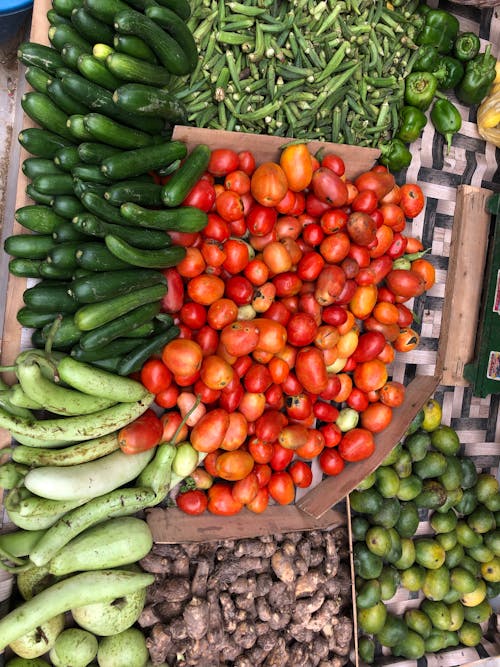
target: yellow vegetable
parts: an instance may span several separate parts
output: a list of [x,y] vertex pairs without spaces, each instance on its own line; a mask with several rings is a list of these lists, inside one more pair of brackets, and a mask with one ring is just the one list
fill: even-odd
[[496,76],[493,82],[495,84],[500,83],[500,60],[497,60],[495,68],[496,72]]
[[[478,108],[477,117],[478,132],[485,140],[494,144],[495,146],[500,147],[500,83],[496,83],[492,88],[487,96]],[[497,61],[497,78],[500,78],[500,69]]]

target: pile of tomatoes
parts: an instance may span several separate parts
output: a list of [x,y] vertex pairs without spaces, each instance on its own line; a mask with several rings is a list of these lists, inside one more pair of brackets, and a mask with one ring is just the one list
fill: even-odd
[[279,161],[257,165],[253,153],[222,149],[213,150],[207,171],[183,202],[208,212],[208,225],[198,234],[171,232],[174,243],[186,246],[187,254],[178,266],[163,270],[169,286],[162,310],[174,314],[182,334],[143,366],[140,376],[144,385],[156,395],[156,404],[165,410],[161,418],[164,429],[160,440],[169,441],[185,415],[192,410],[176,441],[189,441],[194,449],[204,455],[203,464],[192,473],[195,488],[179,492],[177,506],[189,513],[235,514],[244,506],[254,512],[264,511],[270,499],[281,504],[293,503],[296,487],[307,488],[312,482],[310,462],[317,457],[323,473],[337,476],[347,463],[368,458],[375,449],[374,436],[391,422],[394,408],[404,401],[405,387],[387,376],[396,352],[411,350],[418,344],[419,336],[411,327],[414,315],[405,303],[431,287],[435,279],[433,266],[423,255],[421,241],[404,235],[406,219],[415,217],[425,205],[422,190],[415,184],[398,185],[386,168],[377,165],[351,181],[346,178],[343,159],[330,153],[311,155],[306,144],[292,143],[283,148]]

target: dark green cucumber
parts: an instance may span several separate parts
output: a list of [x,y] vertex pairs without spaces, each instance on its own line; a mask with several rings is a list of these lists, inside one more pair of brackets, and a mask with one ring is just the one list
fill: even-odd
[[[67,66],[66,71],[77,71],[78,67],[78,61],[81,56],[86,54],[89,55],[91,54],[87,48],[82,48],[82,46],[77,44],[68,43],[63,46],[61,52],[61,56],[63,60],[65,65]],[[58,76],[62,76],[61,70],[58,70]]]
[[71,140],[73,138],[67,126],[68,116],[45,94],[34,91],[25,93],[22,97],[21,101],[21,105],[26,114],[34,121],[43,128],[61,136]]
[[46,158],[30,157],[24,160],[21,166],[21,169],[23,173],[28,179],[33,180],[39,176],[44,175],[62,174],[63,170],[54,163],[54,161]]
[[132,331],[149,321],[159,313],[160,307],[160,301],[144,304],[105,324],[83,334],[79,342],[80,347],[85,351],[96,350],[110,343],[114,340],[123,336],[123,331]]
[[[79,330],[74,321],[73,315],[66,315],[61,318],[59,325],[54,335],[53,346],[54,349],[67,349],[71,348],[78,343],[83,333]],[[44,326],[41,331],[43,343],[47,343],[46,342],[51,330],[52,322]]]
[[38,67],[32,66],[28,66],[25,71],[25,76],[26,80],[35,91],[42,93],[47,93],[47,88],[50,81],[53,75]]
[[57,13],[54,9],[47,10],[47,18],[51,26],[55,26],[63,24],[67,25],[71,25],[71,19],[63,16]]
[[51,312],[73,313],[77,311],[79,307],[78,303],[68,294],[67,290],[69,286],[70,282],[61,282],[57,284],[52,284],[48,281],[42,281],[36,285],[25,290],[23,294],[24,303],[31,309],[37,312],[53,313]]
[[51,206],[53,199],[52,195],[45,194],[38,192],[33,186],[30,182],[26,187],[26,194],[35,202],[44,205]]
[[90,53],[92,52],[92,43],[84,38],[74,26],[70,25],[61,25],[57,26],[51,26],[48,32],[48,36],[51,43],[57,51],[61,52],[63,48],[66,44],[71,44],[78,47],[83,51]]
[[129,7],[129,5],[121,0],[84,0],[84,6],[91,15],[108,25],[113,26],[115,14]]
[[72,223],[67,220],[65,220],[54,229],[52,233],[52,236],[56,243],[62,243],[79,241],[88,240],[88,236],[78,231]]
[[81,164],[75,167],[71,172],[73,177],[88,183],[93,183],[108,184],[111,182],[101,169],[99,165]]
[[148,83],[149,85],[161,87],[166,85],[170,82],[171,74],[161,65],[154,64],[124,53],[115,52],[106,57],[106,66],[110,72],[122,81]]
[[166,330],[155,335],[150,338],[144,343],[131,350],[122,359],[117,368],[118,374],[124,376],[139,371],[143,365],[151,356],[160,352],[167,343],[179,336],[180,331],[179,327],[173,325]]
[[64,222],[64,218],[57,214],[50,206],[38,205],[28,205],[18,208],[15,212],[14,216],[17,222],[31,231],[43,234],[51,234],[60,222]]
[[165,30],[179,46],[184,54],[185,60],[190,72],[194,71],[198,62],[198,51],[196,43],[190,30],[185,21],[169,8],[156,5],[151,5],[145,9],[145,15],[151,19]]
[[124,261],[119,259],[110,252],[102,242],[89,242],[83,243],[77,252],[76,257],[79,267],[86,270],[98,272],[102,271],[126,269],[132,266]]
[[58,150],[54,158],[54,163],[61,169],[66,172],[71,172],[72,169],[81,163],[78,152],[78,149],[76,145],[72,145]]
[[148,183],[130,180],[130,181],[119,182],[112,185],[107,188],[104,196],[107,201],[114,206],[119,206],[126,202],[132,202],[140,204],[144,206],[162,206],[161,194],[162,186],[155,183]]
[[51,74],[55,74],[58,68],[64,66],[64,63],[59,52],[51,47],[33,42],[22,42],[18,47],[17,52],[17,56],[20,62],[27,66],[35,66]]
[[97,19],[82,7],[72,12],[71,17],[71,21],[81,36],[92,44],[97,42],[111,45],[113,42],[114,31],[107,25],[98,19]]
[[55,244],[49,251],[47,255],[47,261],[57,267],[63,269],[69,269],[74,270],[78,265],[76,258],[76,253],[79,249],[81,245],[81,241],[69,241],[67,242]]
[[87,114],[90,108],[68,95],[63,88],[61,80],[57,79],[52,79],[47,86],[47,94],[58,107],[68,115],[79,114]]
[[71,18],[71,15],[74,9],[78,9],[79,7],[83,6],[83,0],[52,0],[52,6],[59,14],[68,18]]
[[69,195],[74,194],[73,183],[73,179],[71,175],[66,173],[62,173],[58,174],[38,175],[33,181],[33,185],[35,189],[43,194],[49,194],[53,196],[58,195]]
[[157,64],[158,60],[150,47],[139,37],[132,35],[125,35],[115,34],[113,42],[114,49],[118,52],[126,54],[143,60],[152,64]]
[[142,288],[158,284],[165,284],[166,280],[160,271],[139,269],[125,270],[102,272],[74,280],[69,287],[70,294],[78,301],[83,304],[100,302],[114,297],[128,294]]
[[139,289],[127,294],[110,298],[97,303],[87,304],[78,308],[74,316],[75,324],[83,331],[90,331],[102,326],[123,315],[145,304],[157,302],[165,295],[167,288],[165,284],[158,284],[152,286]]
[[124,149],[133,149],[153,144],[155,141],[152,135],[137,129],[131,128],[115,121],[102,114],[94,113],[89,113],[84,118],[84,127],[95,140]]
[[63,147],[72,145],[71,141],[47,130],[36,128],[26,128],[19,133],[18,138],[19,143],[24,147],[26,151],[38,157],[53,159],[57,151]]
[[85,350],[79,345],[74,346],[69,354],[79,361],[91,362],[103,360],[117,356],[123,355],[146,342],[146,339],[121,338],[117,338],[111,342],[98,348],[90,350]]
[[131,338],[135,339],[140,338],[146,338],[153,334],[155,330],[154,322],[155,321],[151,320],[134,329],[126,332],[122,335],[126,338]]
[[89,192],[83,194],[81,201],[87,210],[98,217],[107,222],[117,224],[127,224],[122,217],[118,208],[109,204],[105,198],[93,193]]
[[80,200],[85,192],[94,192],[100,196],[104,196],[105,191],[108,186],[101,183],[96,183],[88,182],[76,178],[74,181],[74,193]]
[[47,259],[40,262],[39,270],[40,276],[44,279],[60,281],[61,280],[71,280],[73,277],[73,269],[70,268],[60,267],[51,263]]
[[162,200],[165,205],[171,207],[180,206],[190,191],[205,171],[208,166],[211,153],[210,148],[204,144],[198,144],[192,151],[180,167],[163,187],[162,192]]
[[93,136],[86,129],[84,125],[84,115],[74,114],[68,118],[67,125],[70,134],[73,140],[80,141],[93,141]]
[[178,141],[169,141],[150,146],[127,151],[123,151],[107,158],[102,162],[101,167],[102,172],[108,177],[114,180],[120,180],[132,178],[138,176],[147,172],[156,170],[177,160],[185,157],[187,153],[186,145],[182,142]]
[[149,229],[136,229],[122,225],[118,225],[106,222],[94,215],[89,213],[84,213],[74,217],[73,222],[78,230],[89,235],[104,239],[111,234],[121,239],[133,240],[135,245],[139,248],[145,249],[166,248],[170,246],[171,242],[170,237],[163,232]]
[[45,259],[49,251],[55,244],[54,240],[50,234],[15,234],[7,237],[4,242],[4,249],[7,254],[13,257],[18,257],[28,259]]
[[110,91],[113,91],[121,85],[121,80],[114,76],[101,61],[91,54],[82,54],[79,58],[77,64],[79,72],[87,79],[92,82]]
[[178,246],[174,246],[161,249],[142,249],[129,243],[115,235],[106,235],[105,240],[106,246],[115,256],[132,265],[147,268],[166,268],[178,264],[185,256],[186,252],[185,248]]
[[148,209],[131,202],[126,202],[120,206],[120,213],[129,225],[135,224],[141,227],[168,231],[172,230],[191,233],[199,231],[205,227],[208,221],[207,213],[195,207],[185,207],[166,209]]
[[191,8],[189,2],[186,0],[156,0],[156,3],[162,6],[166,7],[177,14],[180,18],[186,21],[190,18],[191,14]]
[[57,316],[57,312],[43,312],[35,311],[25,305],[17,311],[16,318],[21,325],[28,328],[41,328],[44,326],[53,322]]
[[15,257],[9,261],[8,268],[9,273],[17,277],[36,278],[41,278],[40,269],[40,264],[42,260],[39,260],[27,258]]
[[82,142],[78,147],[78,152],[81,162],[89,164],[101,164],[103,160],[121,151],[121,149],[110,146],[106,144],[95,142]]
[[174,98],[172,94],[159,88],[148,85],[137,83],[131,83],[119,86],[113,94],[113,99],[120,108],[131,113],[139,113],[149,115],[161,116],[171,124],[185,124],[187,120],[187,113],[186,108],[182,102]]
[[85,210],[79,199],[75,196],[69,195],[59,195],[53,198],[52,205],[53,211],[66,220],[72,220],[73,217]]
[[190,61],[186,56],[182,47],[159,25],[149,17],[139,12],[132,9],[126,9],[116,14],[114,20],[114,26],[117,32],[124,34],[131,34],[139,37],[145,41],[151,48],[162,65],[172,74],[179,76],[183,76],[188,74],[192,71]]

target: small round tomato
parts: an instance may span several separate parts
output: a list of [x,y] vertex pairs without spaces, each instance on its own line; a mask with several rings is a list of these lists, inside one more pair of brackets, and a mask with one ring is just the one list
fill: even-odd
[[378,204],[378,200],[376,195],[374,191],[370,190],[363,190],[358,192],[358,193],[352,202],[351,205],[352,210],[369,214],[372,214],[376,209]]
[[266,317],[267,318],[257,318],[252,321],[253,326],[257,328],[259,334],[257,346],[257,349],[274,354],[280,353],[287,341],[287,330],[283,325],[276,321],[270,319]]
[[321,452],[325,446],[325,441],[321,431],[313,428],[308,428],[308,437],[305,444],[295,450],[295,454],[300,457],[307,460],[314,460]]
[[172,373],[177,376],[190,376],[196,373],[200,369],[203,357],[202,349],[199,344],[194,341],[183,339],[175,339],[166,344],[162,352],[162,358],[163,362]]
[[199,489],[188,490],[188,491],[179,493],[176,498],[176,506],[186,514],[195,515],[203,514],[208,506],[208,499],[206,493]]
[[318,276],[324,266],[325,262],[321,254],[314,251],[310,251],[303,254],[297,266],[297,274],[300,279],[304,281],[314,281]]
[[209,213],[207,217],[208,221],[206,226],[201,232],[203,237],[212,239],[221,243],[227,240],[230,236],[230,229],[229,224],[218,215],[214,213]]
[[192,302],[188,302],[183,304],[179,312],[179,315],[181,322],[191,329],[196,330],[201,328],[206,324],[207,316],[207,312],[204,306],[198,303]]
[[221,443],[220,448],[226,451],[231,452],[240,448],[243,443],[246,439],[248,434],[248,424],[244,416],[239,411],[234,411],[229,414],[229,425],[227,430]]
[[232,191],[238,193],[236,194],[242,195],[250,191],[250,179],[248,175],[244,171],[240,170],[236,170],[226,175],[224,180],[224,184],[225,188]]
[[214,187],[211,183],[204,179],[200,179],[192,188],[182,203],[183,206],[192,206],[208,213],[213,207],[216,197],[216,192]]
[[386,383],[379,391],[379,397],[381,402],[390,407],[397,407],[403,403],[406,389],[402,383],[392,380]]
[[168,388],[156,394],[155,399],[155,403],[159,406],[168,409],[176,406],[177,400],[180,393],[179,389],[175,384],[171,384]]
[[159,359],[152,358],[145,362],[140,371],[140,379],[145,388],[152,393],[157,394],[170,386],[173,377],[171,372],[163,362]]
[[386,365],[377,358],[357,364],[353,372],[353,380],[356,387],[366,392],[379,389],[387,382],[388,376]]
[[262,258],[272,274],[278,274],[290,271],[293,265],[291,257],[285,245],[278,241],[267,244],[263,250]]
[[216,330],[221,330],[226,326],[237,320],[238,310],[237,306],[233,300],[229,298],[221,298],[210,305],[206,316],[209,326]]
[[163,435],[163,424],[154,411],[148,408],[142,415],[121,429],[118,434],[118,443],[121,450],[124,454],[131,455],[151,449],[160,443]]
[[225,190],[216,197],[215,206],[218,215],[228,222],[237,221],[243,217],[243,205],[239,194],[230,190]]
[[286,469],[292,460],[294,456],[293,450],[283,447],[276,441],[273,445],[273,453],[269,463],[270,468],[274,471],[282,471]]
[[321,166],[328,168],[340,177],[344,175],[345,171],[345,163],[341,157],[333,153],[328,153],[321,158]]
[[405,184],[401,186],[400,191],[401,198],[399,203],[406,217],[411,218],[418,216],[423,209],[425,204],[425,199],[421,188],[416,184]]
[[224,483],[215,483],[208,490],[208,511],[214,514],[224,516],[228,516],[236,514],[243,508],[243,504],[233,498],[231,485]]
[[220,337],[220,341],[230,355],[239,356],[244,356],[249,354],[256,349],[260,339],[260,334],[259,329],[255,324],[255,320],[247,322],[241,321],[236,321],[224,327],[221,332]]
[[223,264],[223,268],[231,274],[238,274],[245,268],[249,261],[249,249],[246,242],[236,239],[228,239],[224,244],[224,250],[226,254],[226,259]]
[[295,486],[299,488],[306,488],[310,486],[312,482],[312,472],[310,466],[305,463],[306,462],[296,460],[289,467],[288,471],[291,476]]
[[286,505],[293,502],[295,495],[295,488],[293,480],[290,474],[284,470],[282,471],[273,472],[269,481],[268,486],[269,493],[275,502],[281,505]]
[[256,437],[252,437],[248,442],[248,450],[257,464],[265,464],[269,463],[272,457],[273,453],[273,444],[269,442],[265,442]]
[[254,461],[252,457],[249,453],[242,450],[223,452],[217,458],[215,465],[218,476],[228,481],[235,481],[240,480],[247,476],[252,470],[254,465]]
[[219,448],[224,438],[226,432],[229,426],[229,413],[220,407],[209,411],[196,423],[191,432],[190,439],[192,446],[199,452],[209,453],[214,451]]
[[245,277],[255,286],[260,286],[267,282],[269,275],[269,269],[263,260],[259,258],[255,258],[250,260],[243,270]]
[[243,378],[243,384],[246,390],[250,392],[265,392],[272,383],[272,378],[268,368],[265,365],[256,363],[252,365]]
[[318,400],[314,403],[313,410],[314,416],[321,421],[326,422],[333,422],[338,418],[339,410],[335,406],[328,402],[322,400]]
[[299,424],[290,424],[292,425],[285,426],[280,433],[278,439],[279,444],[287,449],[294,450],[306,444],[308,437],[308,433],[307,428]]
[[336,447],[339,443],[342,437],[342,431],[336,423],[328,423],[321,426],[319,430],[323,438],[324,446],[328,448]]
[[412,350],[416,348],[419,342],[419,334],[415,331],[408,327],[404,327],[406,328],[402,328],[399,334],[394,341],[393,345],[395,350],[399,352],[407,352]]
[[237,169],[240,165],[240,159],[238,153],[230,149],[213,149],[211,153],[207,170],[211,174],[215,176],[222,177]]
[[249,233],[256,236],[264,236],[270,232],[276,223],[278,218],[276,210],[273,208],[259,204],[255,204],[246,217],[246,223]]
[[312,246],[316,246],[320,244],[324,238],[325,235],[320,225],[316,223],[310,223],[303,227],[302,238],[307,245]]
[[319,464],[322,471],[328,475],[337,475],[341,473],[345,466],[344,460],[336,449],[329,448],[322,451],[319,457]]
[[208,306],[221,298],[224,294],[225,284],[223,280],[216,275],[202,274],[189,280],[187,287],[188,295],[192,301],[205,306]]
[[210,355],[203,358],[200,370],[200,376],[205,385],[211,389],[220,390],[229,384],[233,378],[234,372],[232,366],[226,361],[217,355]]
[[311,181],[311,186],[315,196],[321,201],[326,203],[333,208],[340,208],[346,204],[348,195],[346,186],[342,179],[333,171],[327,168],[322,166],[314,172]]
[[206,263],[199,248],[193,247],[187,247],[185,257],[177,264],[176,269],[181,276],[185,278],[192,278],[202,274],[206,267]]
[[432,263],[428,260],[424,258],[420,258],[415,260],[411,262],[411,270],[419,274],[423,278],[424,282],[424,289],[427,291],[434,285],[436,276],[434,267]]
[[328,373],[324,358],[322,351],[315,347],[304,347],[299,350],[296,357],[295,370],[298,379],[303,388],[308,392],[314,394],[319,394],[327,388],[328,382]]
[[338,448],[339,455],[346,461],[353,462],[363,460],[371,456],[375,449],[375,444],[372,432],[362,428],[354,428],[344,434]]
[[233,301],[238,306],[245,305],[251,303],[254,295],[254,288],[250,281],[242,275],[233,275],[226,281],[225,290],[225,294],[228,299]]
[[253,155],[250,151],[242,151],[238,153],[239,169],[243,170],[247,175],[251,176],[251,175],[255,169],[256,165],[255,159]]
[[287,337],[288,343],[297,347],[300,347],[308,345],[313,342],[318,328],[318,326],[313,316],[305,312],[300,312],[292,315],[286,327]]

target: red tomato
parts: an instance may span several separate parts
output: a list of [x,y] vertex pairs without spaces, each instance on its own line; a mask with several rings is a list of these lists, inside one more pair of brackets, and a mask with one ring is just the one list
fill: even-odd
[[328,475],[337,475],[341,473],[345,466],[344,460],[336,449],[329,448],[322,451],[319,457],[319,464],[322,471]]
[[231,324],[224,327],[221,332],[220,336],[220,340],[229,354],[236,356],[241,356],[248,355],[256,349],[260,339],[260,332],[254,320],[248,322],[240,321],[236,321]]
[[286,411],[288,418],[296,420],[303,420],[310,416],[313,408],[312,402],[310,398],[307,394],[302,393],[298,395],[288,397],[286,401]]
[[281,471],[285,470],[292,460],[294,455],[293,450],[282,447],[277,441],[273,445],[273,454],[269,462],[269,465],[273,471]]
[[371,456],[375,449],[375,444],[373,434],[365,428],[354,428],[344,434],[338,448],[339,455],[346,461],[353,462],[363,460]]
[[287,337],[288,343],[289,343],[298,347],[308,345],[313,341],[317,331],[318,326],[313,316],[304,312],[300,312],[292,315],[286,327]]
[[319,250],[324,259],[331,264],[339,263],[348,256],[350,245],[350,237],[343,231],[339,231],[324,238],[319,247]]
[[192,301],[206,306],[210,305],[222,297],[224,293],[225,285],[223,280],[216,275],[202,274],[189,280],[187,287],[188,294]]
[[203,462],[203,465],[208,474],[209,474],[213,477],[216,477],[217,473],[215,466],[215,462],[218,457],[223,451],[218,449],[214,451],[207,454]]
[[294,485],[299,488],[306,488],[310,486],[312,482],[312,472],[310,466],[305,463],[306,462],[296,460],[290,466],[288,470],[289,473],[292,478]]
[[[188,429],[187,422],[178,430],[183,419],[181,413],[177,411],[165,412],[160,418],[163,426],[163,431],[161,439],[161,442],[172,442],[177,443],[185,440],[188,434]],[[177,431],[178,431],[175,441],[173,439]]]
[[320,273],[316,281],[316,288],[314,294],[316,299],[320,305],[325,306],[331,305],[336,299],[342,291],[345,285],[346,277],[342,268],[336,265],[328,265]]
[[191,329],[195,330],[199,329],[205,325],[207,318],[207,312],[204,306],[198,303],[192,302],[188,302],[183,304],[183,305],[179,312],[179,315],[181,322]]
[[176,376],[190,376],[199,371],[202,362],[203,356],[202,350],[199,344],[194,341],[182,339],[175,339],[166,344],[162,352],[162,360],[169,370]]
[[276,211],[281,214],[286,214],[291,213],[295,210],[297,203],[297,193],[296,193],[290,189],[288,189],[286,194],[282,200],[275,206]]
[[262,258],[272,274],[278,274],[289,271],[291,270],[293,265],[291,256],[284,244],[278,241],[267,244],[263,251]]
[[267,486],[263,486],[265,487],[260,488],[255,498],[250,502],[246,504],[247,509],[255,513],[260,513],[264,512],[268,505],[269,499],[269,492]]
[[255,286],[260,286],[266,283],[268,279],[269,275],[269,270],[267,266],[263,260],[259,258],[255,258],[250,260],[243,270],[245,277]]
[[176,268],[172,267],[161,270],[166,279],[167,293],[162,297],[161,306],[162,312],[171,313],[178,313],[182,306],[184,301],[184,284],[181,276]]
[[322,256],[318,253],[314,251],[310,251],[305,253],[304,253],[297,265],[297,274],[300,279],[304,281],[314,281],[318,276],[324,266],[325,262]]
[[369,404],[369,400],[366,393],[354,386],[346,400],[347,406],[359,412],[363,411],[367,408]]
[[223,264],[223,268],[233,275],[241,272],[245,268],[249,261],[249,254],[248,245],[243,241],[235,239],[229,239],[224,244],[224,250],[226,254],[226,259]]
[[160,359],[150,358],[142,367],[140,373],[140,379],[142,384],[152,393],[156,394],[168,388],[172,381],[172,373]]
[[330,403],[322,400],[319,400],[314,403],[313,410],[314,416],[321,421],[328,422],[334,422],[337,418],[339,414],[339,410],[334,406]]
[[308,438],[305,444],[295,450],[295,454],[304,459],[311,460],[317,457],[325,447],[325,441],[322,433],[318,430],[313,428],[308,428]]
[[284,171],[279,165],[273,162],[263,162],[253,173],[251,179],[251,193],[258,203],[262,205],[271,207],[277,205],[285,196],[288,190],[288,182]]
[[380,208],[383,218],[384,223],[390,227],[399,231],[403,231],[406,221],[404,213],[401,207],[396,204],[383,204]]
[[185,513],[191,515],[198,515],[203,513],[208,507],[208,499],[206,493],[199,489],[194,489],[183,492],[181,492],[177,495],[176,500],[177,507]]
[[333,208],[340,208],[346,204],[348,195],[346,185],[337,174],[331,170],[322,166],[314,172],[311,181],[311,185],[315,196],[321,201],[326,203]]
[[240,159],[238,154],[234,151],[230,149],[215,149],[212,150],[207,170],[210,174],[221,177],[226,175],[235,170],[240,166]]
[[270,465],[264,464],[256,464],[253,471],[256,475],[259,483],[259,487],[262,488],[267,487],[267,485],[271,476],[272,472]]
[[242,195],[250,191],[250,178],[244,171],[240,170],[235,170],[226,175],[224,180],[224,184],[225,188],[232,191],[238,193],[236,194]]
[[221,330],[226,326],[236,321],[238,314],[238,309],[234,301],[228,298],[221,298],[211,304],[206,315],[208,324],[215,330]]
[[332,153],[328,153],[321,158],[321,166],[329,169],[340,177],[344,175],[345,171],[345,163],[341,157]]
[[192,446],[199,452],[209,453],[214,451],[219,448],[224,438],[226,432],[229,426],[229,413],[221,407],[208,412],[196,423],[191,432],[190,439]]
[[407,352],[412,350],[418,345],[419,341],[419,334],[411,328],[406,327],[402,328],[399,334],[394,341],[393,345],[395,350],[399,352]]
[[217,332],[211,326],[205,325],[200,330],[195,333],[194,339],[198,344],[202,350],[203,357],[210,354],[214,354],[216,352],[219,340]]
[[303,229],[302,234],[302,238],[306,244],[312,246],[316,246],[320,244],[324,238],[325,235],[320,225],[316,223],[311,223],[306,225]]
[[198,276],[203,273],[206,267],[206,263],[200,250],[194,247],[188,247],[186,250],[186,255],[177,265],[177,270],[182,277],[191,278]]
[[357,364],[353,372],[353,381],[356,386],[363,391],[367,392],[381,388],[387,381],[388,375],[386,365],[377,358]]
[[260,392],[244,392],[239,403],[238,408],[244,415],[248,422],[255,422],[264,412],[266,405],[266,401],[264,393]]
[[209,213],[207,225],[205,227],[201,232],[202,236],[221,242],[226,241],[230,236],[230,229],[229,224],[218,215],[214,213]]
[[208,213],[212,208],[216,198],[216,194],[214,186],[211,183],[204,179],[200,179],[190,191],[182,203],[183,206],[192,206]]
[[251,324],[258,328],[259,336],[257,345],[257,349],[268,352],[272,354],[278,354],[283,348],[287,341],[287,331],[283,325],[276,321],[270,319],[266,317],[253,319]]
[[351,240],[356,244],[362,246],[368,246],[373,242],[376,237],[377,226],[375,221],[372,216],[362,212],[354,212],[349,215],[346,225],[346,229]]
[[386,340],[382,332],[372,331],[370,332],[366,332],[360,335],[358,339],[358,345],[352,356],[353,359],[357,362],[361,362],[368,361],[375,358],[381,352],[385,345]]
[[336,447],[339,443],[342,437],[342,433],[340,429],[336,423],[329,423],[321,426],[319,430],[322,436],[323,436],[324,446],[328,448]]
[[155,397],[155,401],[158,406],[163,407],[167,409],[171,408],[175,406],[180,392],[179,388],[175,385],[171,384],[168,388],[158,393]]
[[382,387],[379,392],[380,401],[390,407],[397,407],[404,402],[406,388],[402,383],[392,380],[391,380]]
[[272,457],[273,453],[273,444],[269,442],[265,442],[256,437],[254,437],[249,440],[248,445],[248,449],[254,460],[258,464],[265,464],[269,463]]
[[376,285],[358,285],[355,289],[355,291],[349,303],[349,308],[355,317],[362,320],[367,318],[371,313],[377,301],[377,297],[378,291]]
[[269,481],[268,486],[269,493],[275,502],[281,505],[286,505],[293,502],[295,495],[295,487],[291,475],[285,471],[279,471],[277,472],[273,472]]
[[252,502],[256,497],[259,491],[259,483],[256,474],[252,472],[244,478],[235,482],[232,488],[232,495],[235,500],[245,505]]
[[241,447],[241,445],[245,442],[248,432],[248,424],[244,416],[239,411],[234,411],[229,414],[229,425],[222,442],[220,448],[226,451],[233,451]]
[[243,170],[247,175],[251,176],[255,169],[256,165],[255,159],[253,155],[250,151],[242,151],[238,153],[239,169]]
[[305,390],[313,394],[319,394],[327,388],[328,380],[328,374],[322,352],[318,349],[314,347],[306,347],[299,350],[296,360],[295,367],[295,372],[300,383]]
[[217,355],[208,355],[203,358],[200,370],[200,376],[205,385],[211,389],[216,390],[221,390],[230,383],[233,378],[234,372],[232,366],[226,361]]
[[265,392],[272,383],[272,378],[267,366],[260,364],[253,364],[251,367],[243,377],[243,384],[246,391],[253,392]]
[[255,421],[255,434],[258,439],[264,442],[273,442],[278,439],[281,429],[286,425],[288,420],[282,412],[274,409],[266,409],[260,417]]
[[236,514],[243,508],[243,504],[233,498],[231,485],[224,483],[215,483],[208,490],[208,511],[214,514],[224,516],[228,516]]
[[373,190],[379,200],[381,199],[392,190],[395,184],[394,176],[386,171],[385,172],[370,170],[357,177],[354,183],[358,191],[366,190]]
[[254,290],[253,286],[249,280],[243,276],[239,275],[233,275],[226,281],[225,294],[228,299],[233,301],[238,306],[245,305],[251,303],[254,295]]
[[272,230],[276,223],[278,218],[276,210],[267,206],[256,204],[252,208],[246,217],[246,223],[249,233],[256,236],[264,236]]
[[160,443],[163,433],[163,424],[152,409],[147,409],[142,415],[126,426],[121,429],[118,434],[118,443],[122,452],[127,455],[131,455],[151,449]]
[[425,202],[424,196],[421,187],[415,184],[405,184],[401,186],[400,191],[401,196],[400,205],[403,210],[405,216],[409,218],[415,218],[423,209]]
[[225,190],[218,195],[215,201],[215,207],[218,215],[228,222],[236,221],[242,218],[243,214],[243,205],[239,194],[230,190]]
[[337,305],[332,305],[325,307],[322,311],[322,317],[323,321],[330,325],[335,326],[341,325],[345,323],[348,317],[346,309],[341,306]]
[[434,284],[436,275],[434,265],[428,260],[424,258],[419,258],[411,262],[411,270],[417,273],[421,276],[424,281],[424,288],[427,292]]
[[358,192],[358,193],[354,199],[351,203],[351,207],[353,211],[366,213],[371,215],[376,209],[378,204],[378,200],[376,195],[373,190],[363,190]]

